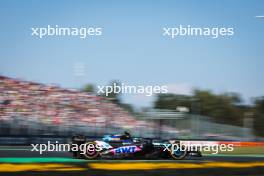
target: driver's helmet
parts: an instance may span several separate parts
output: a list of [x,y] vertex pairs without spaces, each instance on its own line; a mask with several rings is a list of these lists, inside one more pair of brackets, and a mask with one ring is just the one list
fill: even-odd
[[125,136],[130,137],[131,137],[130,132],[129,131],[125,131],[124,134]]

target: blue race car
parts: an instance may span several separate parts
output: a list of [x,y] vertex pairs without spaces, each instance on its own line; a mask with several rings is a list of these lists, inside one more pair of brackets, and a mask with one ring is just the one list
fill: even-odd
[[78,158],[93,159],[97,159],[101,158],[106,159],[115,159],[113,158],[122,159],[171,159],[169,158],[178,160],[186,158],[188,156],[201,156],[201,151],[194,151],[188,150],[185,146],[181,146],[181,142],[176,140],[160,140],[145,138],[132,138],[128,131],[123,134],[111,135],[105,135],[102,139],[98,140],[86,140],[85,136],[72,136],[72,145],[80,146],[77,151],[73,151],[73,156]]

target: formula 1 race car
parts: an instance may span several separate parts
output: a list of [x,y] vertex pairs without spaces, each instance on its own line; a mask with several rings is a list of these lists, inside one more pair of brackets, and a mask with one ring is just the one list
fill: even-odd
[[98,158],[107,159],[159,159],[174,159],[178,160],[186,158],[188,156],[196,156],[200,157],[202,152],[198,151],[182,150],[184,146],[179,147],[180,145],[180,141],[172,140],[167,141],[165,140],[158,140],[146,138],[132,138],[127,132],[123,135],[106,135],[100,140],[96,140],[92,141],[90,140],[86,140],[85,136],[80,135],[72,137],[72,145],[79,146],[78,150],[72,151],[74,157],[78,158],[93,159],[100,159]]

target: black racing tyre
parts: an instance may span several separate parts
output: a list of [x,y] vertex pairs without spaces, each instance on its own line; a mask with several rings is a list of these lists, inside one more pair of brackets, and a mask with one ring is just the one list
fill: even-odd
[[[100,154],[101,153],[97,150],[96,145],[96,143],[94,142],[87,142],[86,144],[85,142],[86,148],[84,149],[86,149],[85,153],[83,155],[84,158],[87,159],[92,160],[90,159],[95,159],[99,158]],[[89,147],[87,146],[92,145],[94,146],[93,149],[89,149]]]
[[171,147],[170,154],[173,159],[178,160],[184,159],[187,155],[187,150],[185,146],[180,144],[180,142],[177,142],[173,143]]

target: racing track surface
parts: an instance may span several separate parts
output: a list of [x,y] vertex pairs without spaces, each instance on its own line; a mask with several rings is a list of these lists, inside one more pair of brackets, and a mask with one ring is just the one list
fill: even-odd
[[71,154],[67,152],[46,152],[41,155],[37,152],[31,152],[30,148],[21,146],[19,147],[12,147],[0,146],[0,175],[6,176],[13,175],[21,175],[25,176],[29,175],[48,176],[57,176],[61,175],[68,176],[79,176],[83,175],[88,176],[112,176],[110,175],[119,176],[153,176],[157,175],[176,176],[228,176],[232,175],[239,176],[264,176],[264,156],[261,155],[257,156],[253,155],[249,156],[219,156],[215,155],[205,156],[201,158],[190,158],[186,160],[177,161],[173,160],[104,160],[92,161],[72,159]]

